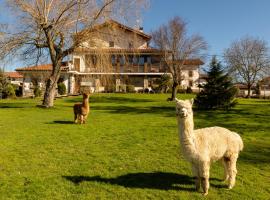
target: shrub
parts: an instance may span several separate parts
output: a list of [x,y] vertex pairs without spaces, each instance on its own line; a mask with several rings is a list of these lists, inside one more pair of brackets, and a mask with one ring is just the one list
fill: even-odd
[[7,84],[7,85],[2,91],[2,98],[13,98],[17,95],[15,95],[15,90],[13,86],[11,85],[13,84]]
[[172,93],[172,88],[170,87],[167,91],[167,93]]
[[116,91],[116,86],[113,84],[108,84],[110,85],[106,85],[104,91],[108,93],[112,93]]
[[15,95],[18,97],[21,97],[23,93],[23,89],[22,86],[16,85],[13,84],[13,87],[15,91]]
[[119,88],[120,91],[118,92],[126,92],[126,85],[125,84],[121,84]]
[[131,93],[137,92],[135,90],[135,89],[134,85],[127,85],[126,88],[126,92]]
[[161,91],[159,85],[153,84],[152,86],[152,90],[156,93],[161,93]]
[[164,76],[163,74],[159,80],[158,78],[158,83],[160,92],[162,93],[166,93],[167,91],[167,94],[170,87],[171,89],[172,85],[172,81],[170,76],[166,74],[164,74]]
[[66,88],[65,84],[61,82],[61,83],[58,84],[58,92],[61,96],[62,95],[66,94]]
[[42,93],[42,92],[39,86],[36,86],[34,89],[34,96],[36,97],[40,97]]
[[189,94],[193,92],[191,88],[192,87],[187,87],[186,92],[187,93]]
[[177,89],[177,93],[183,93],[181,94],[186,93],[186,89],[184,87],[180,86],[178,86]]
[[147,88],[145,88],[144,91],[144,93],[149,93],[151,91]]

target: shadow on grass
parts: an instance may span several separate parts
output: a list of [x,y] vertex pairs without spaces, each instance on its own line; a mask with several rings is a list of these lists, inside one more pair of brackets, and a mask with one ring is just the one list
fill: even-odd
[[243,152],[240,153],[240,160],[247,163],[261,164],[265,164],[270,163],[270,147],[266,147],[266,146],[259,143],[253,144],[248,143],[244,148]]
[[269,124],[270,112],[264,112],[263,108],[262,110],[258,109],[258,107],[254,106],[250,106],[247,108],[235,109],[227,111],[220,111],[222,110],[214,111],[200,111],[196,110],[194,113],[195,123],[197,119],[200,122],[195,124],[197,128],[200,128],[212,126],[221,126],[237,132],[240,133],[248,133],[256,131],[264,131],[268,129],[269,129]]
[[96,110],[101,110],[105,111],[109,113],[116,114],[158,114],[165,115],[169,117],[175,116],[175,112],[173,107],[163,106],[152,106],[142,107],[124,106],[92,106],[91,109]]
[[[152,172],[148,173],[132,173],[124,175],[119,176],[114,178],[105,178],[98,176],[88,177],[90,176],[64,176],[62,177],[75,184],[79,184],[82,182],[99,182],[108,184],[117,185],[130,188],[141,188],[165,190],[178,190],[191,191],[195,191],[194,180],[192,177],[185,175],[173,173],[157,172]],[[221,188],[225,187],[224,185],[214,184],[210,184],[214,187]],[[210,180],[220,180],[215,178],[214,178]]]
[[[119,176],[115,178],[103,178],[99,176],[95,176],[91,177],[87,176],[62,176],[66,179],[74,183],[75,184],[79,184],[82,182],[86,181],[95,182],[99,182],[109,184],[122,186],[132,188],[146,188],[150,189],[169,190],[179,190],[194,191],[194,189],[189,186],[193,185],[193,181],[191,177],[185,175],[181,175],[173,173],[154,172],[152,173],[133,173],[120,176]],[[185,187],[182,186],[185,185]]]
[[6,109],[13,108],[11,109],[16,108],[28,108],[33,106],[31,104],[23,103],[0,103],[0,108]]
[[[120,104],[127,103],[144,102],[155,102],[151,99],[146,99],[140,98],[142,99],[137,98],[127,97],[122,97],[104,96],[90,96],[90,100],[89,101],[93,103],[115,103]],[[68,98],[64,100],[67,102],[73,103],[80,102],[82,100],[82,96],[75,98]]]
[[74,122],[72,121],[65,121],[57,120],[52,122],[55,124],[74,124]]

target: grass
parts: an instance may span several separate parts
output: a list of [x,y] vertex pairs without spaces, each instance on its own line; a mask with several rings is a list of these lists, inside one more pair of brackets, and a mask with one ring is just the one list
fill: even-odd
[[[81,97],[73,97],[57,99],[53,109],[43,109],[35,106],[40,103],[40,99],[0,100],[0,199],[115,199],[257,199],[269,199],[270,191],[270,102],[265,100],[240,99],[239,104],[229,112],[221,111],[194,112],[196,128],[218,125],[226,127],[239,133],[243,138],[245,147],[238,161],[238,173],[236,185],[233,190],[227,190],[221,180],[223,173],[223,169],[220,163],[213,164],[211,168],[211,175],[209,195],[205,198],[199,193],[195,192],[190,165],[183,158],[180,152],[174,107],[174,103],[166,102],[168,95],[118,94],[96,94],[90,98],[91,112],[88,119],[88,123],[84,125],[77,125],[73,124],[72,104],[81,101]],[[189,98],[192,96],[185,95],[180,98]]]

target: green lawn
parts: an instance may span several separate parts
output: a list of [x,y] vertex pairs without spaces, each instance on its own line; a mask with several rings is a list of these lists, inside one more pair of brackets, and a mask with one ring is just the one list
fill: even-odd
[[[72,107],[75,102],[81,101],[81,97],[70,97],[56,100],[54,109],[43,109],[35,106],[40,103],[40,99],[0,100],[0,199],[111,199],[239,199],[270,199],[270,101],[249,99],[241,99],[236,107],[230,111],[198,112],[194,113],[196,128],[218,125],[226,127],[239,133],[243,138],[245,147],[238,161],[238,173],[236,185],[233,190],[227,190],[221,180],[223,176],[223,169],[221,163],[212,164],[209,196],[204,197],[199,193],[195,192],[189,163],[184,160],[180,152],[175,113],[174,103],[165,101],[169,95],[149,94],[96,94],[90,97],[90,103],[91,109],[87,124],[83,125],[76,125],[72,123],[73,118]],[[180,98],[190,98],[187,95]]]

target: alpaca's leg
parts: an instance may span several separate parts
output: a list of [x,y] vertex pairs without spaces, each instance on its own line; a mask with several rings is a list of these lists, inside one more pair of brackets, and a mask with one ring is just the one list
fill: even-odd
[[223,181],[225,182],[228,181],[229,177],[229,172],[228,171],[229,165],[228,167],[229,163],[229,159],[225,157],[224,157],[222,161],[223,162],[224,170],[224,177]]
[[87,113],[84,117],[84,123],[86,123],[86,120],[88,116],[88,115]]
[[193,162],[192,165],[192,171],[195,178],[195,187],[198,192],[200,189],[200,176],[198,166],[196,166]]
[[75,112],[74,114],[74,123],[77,123],[78,119],[78,116]]
[[80,115],[80,124],[83,124],[84,118],[84,116],[82,115]]
[[209,176],[210,166],[210,162],[206,161],[208,162],[203,162],[200,167],[200,173],[201,183],[203,190],[203,194],[206,195],[208,194],[209,184]]
[[231,189],[234,187],[235,183],[236,174],[237,174],[236,164],[238,156],[238,154],[236,154],[232,155],[229,159],[228,167],[229,177],[229,183],[228,188]]

